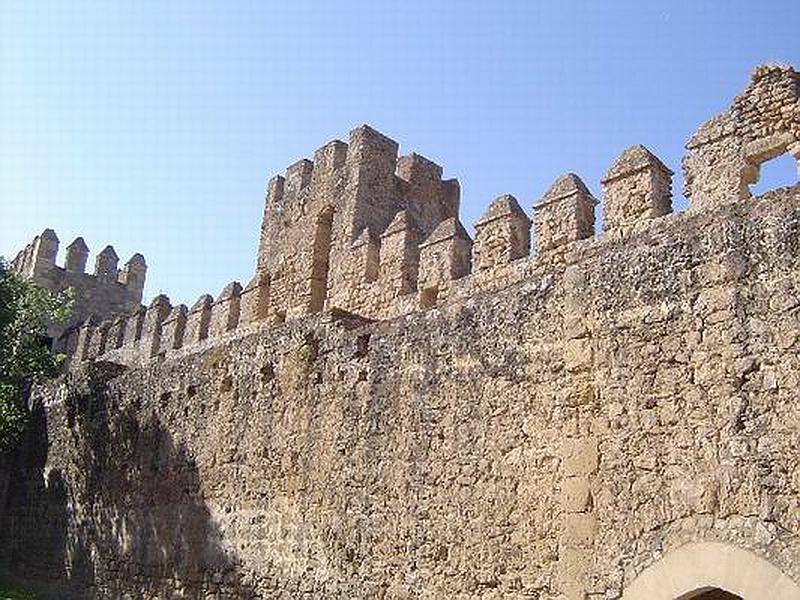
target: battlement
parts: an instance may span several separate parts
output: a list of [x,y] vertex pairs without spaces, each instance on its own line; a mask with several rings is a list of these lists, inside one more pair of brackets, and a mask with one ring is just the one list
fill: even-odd
[[83,238],[79,236],[67,246],[63,267],[56,264],[60,242],[54,230],[48,228],[32,240],[11,262],[11,267],[14,272],[50,290],[59,291],[71,288],[75,294],[75,308],[68,322],[59,326],[50,326],[48,334],[54,341],[54,348],[63,349],[66,342],[60,339],[65,332],[76,329],[80,324],[91,318],[96,320],[131,311],[140,305],[146,277],[147,265],[142,254],[136,253],[131,256],[121,270],[118,265],[119,259],[112,245],[107,245],[96,257],[94,273],[85,273],[89,250]]
[[[140,335],[115,336],[111,349],[121,355],[147,357],[172,353],[195,344],[210,344],[256,326],[265,327],[321,311],[336,310],[378,321],[438,306],[485,291],[499,290],[529,278],[562,271],[610,241],[636,245],[637,238],[672,214],[672,171],[646,147],[634,144],[613,161],[602,181],[604,224],[601,232],[595,233],[595,199],[577,174],[560,175],[532,208],[532,219],[511,194],[497,197],[476,224],[474,241],[458,218],[460,189],[456,179],[443,179],[443,167],[416,153],[398,156],[398,144],[366,124],[351,131],[347,143],[335,139],[313,152],[313,160],[301,159],[268,182],[256,273],[246,287],[231,282],[214,301],[206,294],[191,308],[171,306],[166,298],[147,309]],[[800,158],[800,87],[797,72],[789,67],[758,66],[749,84],[728,111],[704,124],[688,143],[683,165],[691,213],[750,199],[748,184],[754,181],[759,164],[785,151]],[[48,230],[33,242],[20,264],[52,263],[54,234]],[[114,279],[117,255],[107,249],[98,256],[96,274],[98,280]],[[68,261],[77,272],[85,262],[85,251],[77,241]],[[98,330],[112,328],[111,314],[105,319],[85,325]],[[92,357],[92,345],[87,341],[77,354]],[[143,274],[143,259],[136,263]],[[74,346],[80,346],[76,329]]]

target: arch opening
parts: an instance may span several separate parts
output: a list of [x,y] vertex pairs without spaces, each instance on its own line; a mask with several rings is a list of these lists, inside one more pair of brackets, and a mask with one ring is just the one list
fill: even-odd
[[675,600],[744,600],[742,597],[719,588],[714,587],[712,588],[702,588],[689,593],[682,596]]
[[752,600],[766,598],[773,600],[798,600],[800,596],[800,585],[767,560],[751,552],[728,544],[717,542],[702,542],[687,544],[670,552],[643,570],[629,583],[625,585],[622,600]]

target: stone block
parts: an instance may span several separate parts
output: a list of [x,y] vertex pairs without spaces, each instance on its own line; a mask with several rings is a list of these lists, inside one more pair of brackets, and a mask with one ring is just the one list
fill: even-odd
[[563,547],[574,548],[592,548],[597,529],[597,519],[595,515],[591,513],[570,513],[563,516],[563,529],[561,535],[560,542]]
[[566,477],[562,480],[560,498],[560,502],[563,510],[568,513],[580,513],[585,512],[591,508],[592,504],[592,499],[589,482],[587,477]]
[[564,477],[577,476],[585,476],[594,473],[598,467],[599,462],[598,445],[596,439],[589,438],[585,439],[579,438],[568,438],[562,441],[561,453],[562,465],[562,473]]

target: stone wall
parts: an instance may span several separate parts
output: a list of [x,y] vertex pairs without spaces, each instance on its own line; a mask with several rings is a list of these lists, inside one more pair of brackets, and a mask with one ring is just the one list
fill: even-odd
[[[204,296],[189,310],[159,296],[144,310],[110,323],[117,329],[83,328],[73,366],[62,381],[33,393],[34,418],[25,444],[6,472],[10,482],[0,523],[0,567],[5,576],[59,598],[510,598],[615,600],[637,587],[637,579],[693,543],[731,548],[772,566],[795,590],[800,582],[800,403],[800,185],[749,198],[719,196],[682,214],[664,214],[669,170],[643,148],[633,147],[615,164],[605,182],[606,215],[615,215],[603,236],[590,237],[587,223],[595,201],[574,174],[560,178],[536,209],[548,222],[537,230],[537,253],[526,257],[523,214],[511,196],[493,202],[473,244],[455,217],[439,213],[427,223],[406,207],[360,245],[365,268],[375,256],[362,248],[378,245],[376,279],[358,285],[377,285],[385,272],[399,294],[392,319],[330,305],[330,282],[321,309],[258,312],[267,287],[298,275],[302,257],[278,274],[262,259],[258,281],[226,287],[216,301]],[[95,351],[94,336],[120,340],[119,347]],[[266,235],[261,256],[280,252]],[[391,157],[391,144],[378,139],[377,147]],[[416,273],[418,289],[408,292],[410,273]],[[334,211],[330,239],[339,235]]]

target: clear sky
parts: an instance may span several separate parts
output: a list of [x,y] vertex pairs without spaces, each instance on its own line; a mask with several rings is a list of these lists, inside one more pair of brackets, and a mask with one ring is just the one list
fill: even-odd
[[[743,89],[754,66],[767,61],[800,65],[800,4],[799,0],[649,2],[495,1],[236,2],[4,0],[0,4],[0,254],[9,258],[44,227],[55,228],[64,248],[76,235],[83,235],[93,254],[112,242],[123,262],[135,251],[143,252],[149,265],[147,299],[162,290],[174,301],[190,304],[203,292],[215,295],[233,278],[246,284],[253,271],[266,179],[333,138],[347,139],[348,130],[365,122],[400,142],[402,152],[417,151],[444,166],[446,176],[459,178],[462,186],[462,220],[469,228],[496,195],[513,192],[527,211],[560,173],[576,171],[599,197],[599,179],[617,155],[630,144],[644,143],[676,172],[675,205],[681,207],[679,166],[684,143],[700,123],[721,111]],[[790,160],[782,160],[767,175],[767,183],[789,184],[797,175]]]

